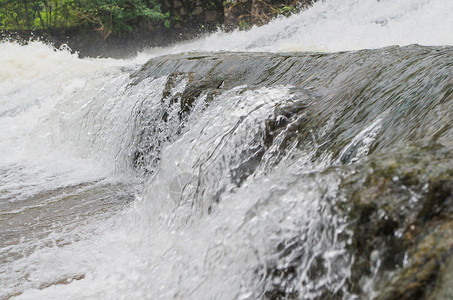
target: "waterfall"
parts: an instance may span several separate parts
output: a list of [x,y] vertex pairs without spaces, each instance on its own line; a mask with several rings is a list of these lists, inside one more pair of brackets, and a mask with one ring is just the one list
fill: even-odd
[[[327,0],[289,18],[281,18],[246,32],[219,33],[167,48],[146,50],[131,60],[84,59],[36,41],[22,46],[9,42],[0,43],[0,220],[0,299],[328,299],[401,298],[413,295],[433,295],[441,299],[448,290],[448,272],[440,267],[450,261],[451,200],[453,129],[453,39],[446,28],[452,28],[453,4],[446,0],[350,1]],[[424,285],[407,284],[419,279]]]

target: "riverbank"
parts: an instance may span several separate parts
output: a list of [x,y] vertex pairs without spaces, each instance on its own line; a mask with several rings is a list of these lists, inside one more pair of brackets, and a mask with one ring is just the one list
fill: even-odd
[[22,44],[26,44],[31,41],[41,41],[52,45],[57,49],[64,47],[69,47],[73,53],[78,53],[80,58],[87,57],[100,57],[125,58],[133,56],[138,52],[148,47],[163,47],[180,41],[192,39],[198,36],[212,32],[216,29],[211,28],[202,30],[196,30],[160,28],[153,31],[138,31],[125,34],[112,34],[109,38],[105,39],[95,30],[83,30],[77,28],[66,30],[62,29],[58,30],[35,30],[29,31],[25,30],[15,31],[0,31],[0,41],[14,41]]
[[231,31],[237,29],[246,30],[254,26],[264,25],[277,16],[282,15],[288,16],[311,5],[315,1],[309,0],[285,0],[271,1],[241,0],[217,1],[165,0],[160,3],[161,11],[166,17],[165,21],[153,22],[143,20],[133,25],[131,31],[110,31],[106,32],[104,27],[91,24],[67,29],[63,28],[54,28],[26,30],[2,30],[0,21],[0,41],[14,41],[24,44],[34,40],[39,40],[53,45],[57,48],[67,45],[71,50],[78,53],[80,57],[103,57],[124,58],[132,56],[143,49],[149,47],[162,47],[181,41],[188,40],[220,30]]

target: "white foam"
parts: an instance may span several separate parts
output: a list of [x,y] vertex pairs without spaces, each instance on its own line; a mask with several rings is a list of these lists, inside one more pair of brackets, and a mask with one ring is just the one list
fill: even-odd
[[172,47],[150,49],[143,52],[151,56],[192,51],[261,51],[272,52],[315,51],[330,52],[376,48],[394,45],[402,46],[411,44],[430,45],[453,45],[453,36],[450,32],[453,28],[453,2],[449,0],[326,0],[317,2],[311,8],[288,18],[278,18],[263,27],[256,27],[248,31],[236,31],[229,33],[219,32],[197,40],[176,45]]
[[[98,154],[82,142],[89,133],[88,127],[100,120],[87,119],[82,108],[96,97],[102,88],[109,84],[109,92],[115,91],[128,77],[128,72],[123,72],[117,65],[133,65],[133,63],[109,59],[79,59],[68,51],[56,51],[51,46],[38,42],[33,42],[23,46],[16,43],[4,42],[0,44],[0,64],[2,68],[0,75],[0,169],[1,177],[0,200],[16,201],[42,190],[103,178],[114,170],[114,165],[101,164],[100,156],[105,155],[100,150]],[[97,100],[103,102],[102,98]]]

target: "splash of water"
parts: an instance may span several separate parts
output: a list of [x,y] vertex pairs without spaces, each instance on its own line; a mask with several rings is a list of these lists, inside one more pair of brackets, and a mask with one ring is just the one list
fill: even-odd
[[219,32],[215,34],[186,43],[163,49],[156,48],[145,51],[138,57],[158,56],[158,55],[191,51],[253,51],[276,52],[311,51],[331,52],[377,48],[394,45],[402,46],[411,44],[430,45],[453,45],[453,38],[448,29],[453,27],[453,20],[449,17],[453,12],[453,2],[446,0],[383,0],[379,1],[371,0],[330,0],[316,2],[311,8],[288,18],[278,18],[263,27],[257,27],[245,32],[237,31],[230,33]]

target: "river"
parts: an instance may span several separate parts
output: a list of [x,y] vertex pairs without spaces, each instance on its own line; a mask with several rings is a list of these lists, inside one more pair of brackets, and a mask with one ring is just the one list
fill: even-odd
[[[36,41],[23,46],[12,42],[0,42],[0,299],[362,299],[380,297],[384,299],[437,296],[440,300],[448,288],[448,271],[442,271],[453,244],[450,232],[453,214],[450,210],[453,157],[453,2],[446,0],[325,0],[290,18],[280,18],[246,32],[218,33],[166,48],[148,49],[127,60],[80,58],[75,54]],[[421,287],[408,286],[405,272],[417,264],[418,256],[439,261]],[[419,253],[427,237],[435,239],[443,237],[431,254]]]

